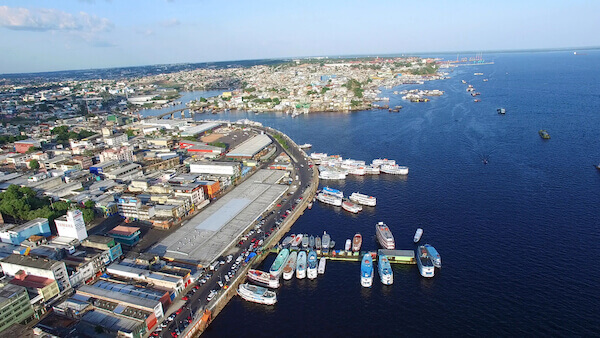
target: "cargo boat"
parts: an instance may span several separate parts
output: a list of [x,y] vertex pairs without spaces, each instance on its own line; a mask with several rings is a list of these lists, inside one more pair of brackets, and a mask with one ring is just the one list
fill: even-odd
[[258,286],[246,283],[239,285],[238,292],[239,296],[247,301],[268,305],[274,305],[277,301],[276,293],[263,287]]
[[317,256],[315,251],[311,250],[308,254],[307,273],[307,277],[310,279],[315,279],[317,276]]
[[293,277],[296,266],[296,264],[298,253],[294,250],[288,257],[286,262],[283,268],[283,279],[285,280],[289,280]]
[[418,267],[421,275],[428,278],[433,277],[435,272],[435,269],[428,252],[425,246],[419,246],[417,250],[417,256],[416,258]]
[[423,229],[422,228],[418,228],[416,231],[413,239],[414,243],[418,243],[420,240],[423,233]]
[[353,237],[352,246],[352,250],[353,252],[357,252],[361,250],[360,249],[362,244],[362,235],[359,233],[358,233]]
[[393,284],[393,272],[389,261],[386,255],[379,254],[378,259],[378,270],[382,284],[386,285],[390,285]]
[[395,248],[395,243],[394,238],[389,228],[385,223],[381,222],[379,222],[376,226],[376,236],[378,240],[380,245],[385,249],[391,250]]
[[305,251],[301,251],[298,255],[296,266],[296,278],[299,279],[303,279],[306,277],[307,263],[307,255]]
[[350,195],[350,200],[354,202],[362,205],[371,206],[376,206],[377,201],[375,197],[364,194],[358,193],[360,192],[355,192]]
[[274,277],[270,273],[258,270],[250,269],[247,274],[247,278],[252,281],[256,282],[269,287],[270,288],[277,288],[280,286],[279,282],[279,278]]
[[281,273],[282,270],[284,265],[288,258],[289,254],[289,249],[285,248],[280,251],[272,265],[269,272],[272,275],[276,278],[278,278]]
[[362,211],[362,206],[359,205],[351,202],[352,201],[343,201],[342,206],[343,209],[347,211],[355,214],[361,211]]
[[361,263],[361,285],[364,287],[370,287],[372,286],[373,274],[373,265],[372,258],[370,254],[371,253],[366,253],[363,257]]
[[434,266],[438,268],[441,268],[441,257],[437,251],[434,247],[428,244],[425,244],[424,247],[425,247]]

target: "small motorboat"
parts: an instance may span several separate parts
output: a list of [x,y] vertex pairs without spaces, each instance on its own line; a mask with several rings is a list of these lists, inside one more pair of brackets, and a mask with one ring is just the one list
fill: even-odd
[[423,229],[422,228],[418,228],[416,231],[413,239],[414,243],[418,243],[420,240],[423,233]]

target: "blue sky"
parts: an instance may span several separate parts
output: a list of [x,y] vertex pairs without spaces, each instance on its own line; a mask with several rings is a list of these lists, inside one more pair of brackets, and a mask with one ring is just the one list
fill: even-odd
[[600,46],[600,0],[545,1],[483,1],[434,1],[355,1],[351,0],[289,1],[136,0],[66,0],[52,1],[4,0],[0,6],[0,73],[11,73],[175,63],[305,56],[431,52],[469,50],[474,51]]

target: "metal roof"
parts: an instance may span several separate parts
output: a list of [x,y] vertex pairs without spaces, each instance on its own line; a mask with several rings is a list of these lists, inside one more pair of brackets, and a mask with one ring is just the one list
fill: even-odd
[[265,134],[259,134],[247,140],[227,153],[227,157],[252,157],[263,149],[267,146],[272,143],[271,138]]

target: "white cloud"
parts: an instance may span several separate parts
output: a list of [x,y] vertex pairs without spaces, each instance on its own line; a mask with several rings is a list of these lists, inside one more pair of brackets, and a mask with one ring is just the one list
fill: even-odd
[[181,23],[178,19],[174,18],[170,19],[160,22],[160,25],[164,27],[172,27],[180,25]]
[[114,24],[110,20],[83,12],[73,14],[53,9],[34,9],[30,10],[25,8],[13,8],[6,6],[0,6],[0,26],[10,29],[16,30],[45,31],[59,30],[66,31],[95,32],[107,31],[113,28]]

